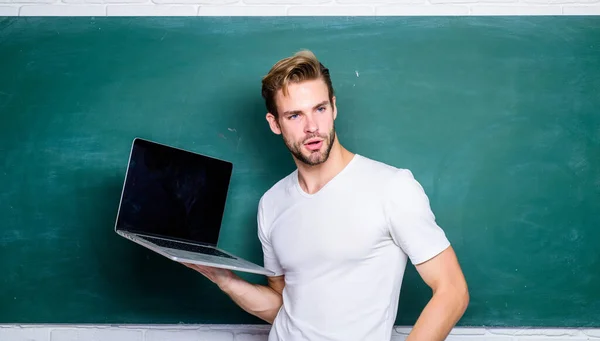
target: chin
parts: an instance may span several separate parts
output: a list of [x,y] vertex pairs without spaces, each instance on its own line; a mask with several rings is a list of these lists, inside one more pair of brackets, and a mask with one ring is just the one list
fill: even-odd
[[323,163],[328,160],[327,159],[323,154],[322,152],[314,152],[316,153],[312,153],[312,155],[306,156],[305,159],[309,161],[310,165],[311,165],[315,166]]

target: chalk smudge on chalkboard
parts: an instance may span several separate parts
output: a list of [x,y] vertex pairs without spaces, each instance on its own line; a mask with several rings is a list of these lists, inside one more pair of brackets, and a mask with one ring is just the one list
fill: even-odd
[[236,133],[237,137],[236,152],[239,151],[239,148],[241,140],[242,139],[241,136],[239,136],[237,131],[236,128],[228,128],[229,131],[232,132]]
[[[235,133],[237,138],[236,140],[237,140],[235,147],[236,152],[240,150],[239,149],[241,143],[242,137],[238,135],[238,133],[236,129],[234,128],[228,128],[227,127],[228,131]],[[223,133],[219,133],[218,136],[223,139],[228,140],[228,139]],[[231,141],[233,141],[232,139]]]

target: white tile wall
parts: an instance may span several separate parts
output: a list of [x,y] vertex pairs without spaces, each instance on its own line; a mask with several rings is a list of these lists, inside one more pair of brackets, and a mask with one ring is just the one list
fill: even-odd
[[[171,325],[151,326],[135,325],[131,326],[93,325],[0,325],[0,341],[7,341],[267,341],[269,326],[265,325],[255,326],[244,325],[240,326],[228,325]],[[454,329],[446,341],[600,341],[600,329],[541,329],[529,328],[525,329],[485,328],[467,328],[461,327]],[[393,334],[392,341],[404,341],[410,331],[410,327],[396,327]]]
[[34,15],[39,16],[54,16],[58,15],[71,16],[149,16],[239,16],[332,15],[340,16],[377,15],[383,16],[392,15],[514,15],[600,15],[600,0],[0,0],[0,16]]

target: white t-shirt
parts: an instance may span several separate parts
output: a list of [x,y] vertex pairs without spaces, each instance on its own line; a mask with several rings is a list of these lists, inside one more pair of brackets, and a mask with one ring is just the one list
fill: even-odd
[[371,341],[390,340],[397,312],[401,284],[408,258],[414,264],[422,263],[446,249],[450,244],[443,231],[436,223],[426,195],[409,170],[397,168],[356,154],[347,166],[315,194],[306,194],[299,185],[297,170],[281,180],[265,193],[260,200],[258,212],[258,235],[264,251],[264,266],[279,275],[285,274],[285,287],[283,293],[283,304],[270,330],[269,341]]

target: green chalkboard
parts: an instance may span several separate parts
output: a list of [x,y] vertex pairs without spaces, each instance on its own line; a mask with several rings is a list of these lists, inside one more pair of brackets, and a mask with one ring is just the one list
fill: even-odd
[[[410,168],[429,194],[436,217],[454,244],[470,286],[471,304],[459,326],[600,326],[600,51],[600,17],[541,17],[536,17],[174,18],[0,18],[0,323],[262,323],[240,309],[199,274],[115,235],[113,228],[131,141],[137,136],[230,160],[235,168],[219,246],[262,264],[255,217],[258,199],[272,184],[293,170],[293,163],[280,139],[268,130],[259,82],[274,61],[308,47],[331,69],[339,106],[337,128],[344,144],[355,152],[400,167]],[[412,325],[431,294],[410,265],[403,286],[397,324]],[[248,280],[265,283],[261,276],[240,274]]]

